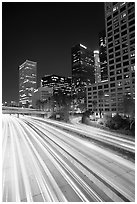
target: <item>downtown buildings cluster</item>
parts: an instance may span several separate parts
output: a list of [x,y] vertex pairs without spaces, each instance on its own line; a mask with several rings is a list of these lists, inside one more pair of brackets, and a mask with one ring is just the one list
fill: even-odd
[[59,76],[52,74],[43,76],[40,83],[40,87],[37,86],[37,63],[32,61],[26,60],[23,64],[19,66],[19,101],[21,106],[37,108],[38,104],[38,101],[49,101],[52,95],[56,95],[63,94],[69,96],[73,99],[71,104],[76,110],[80,107],[80,104],[86,105],[86,109],[93,111],[97,114],[112,113],[123,113],[123,99],[125,95],[129,96],[135,100],[135,2],[105,2],[105,30],[99,33],[99,50],[93,50],[80,43],[72,47],[71,50],[72,77],[67,77]]

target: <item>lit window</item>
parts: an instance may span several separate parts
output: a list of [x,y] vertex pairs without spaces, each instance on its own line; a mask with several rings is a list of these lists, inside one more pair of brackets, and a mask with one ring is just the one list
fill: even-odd
[[132,53],[131,56],[131,58],[135,56],[135,53]]
[[113,12],[117,10],[118,8],[118,6],[116,6],[113,8]]
[[122,6],[127,2],[124,2],[119,5]]
[[123,78],[129,78],[129,74],[127,74],[123,76],[125,77]]
[[124,18],[126,15],[126,13],[123,13],[121,16],[121,18]]
[[120,80],[117,84],[119,85],[117,86],[121,86],[122,84],[122,82]]
[[131,71],[134,71],[135,70],[135,66],[131,66]]

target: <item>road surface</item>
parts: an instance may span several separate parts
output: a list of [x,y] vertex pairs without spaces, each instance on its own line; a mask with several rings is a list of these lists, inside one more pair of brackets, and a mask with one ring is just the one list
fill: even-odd
[[2,176],[3,202],[41,202],[89,202],[108,202],[135,201],[135,167],[134,163],[120,157],[92,143],[75,136],[70,132],[65,132],[60,126],[56,127],[55,124],[49,124],[44,122],[44,120],[39,120],[29,117],[16,118],[16,117],[4,114],[2,118]]

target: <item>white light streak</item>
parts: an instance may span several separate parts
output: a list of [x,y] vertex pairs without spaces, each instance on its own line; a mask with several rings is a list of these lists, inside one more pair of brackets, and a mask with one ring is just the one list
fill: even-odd
[[80,46],[86,49],[87,49],[87,47],[81,44],[80,45]]

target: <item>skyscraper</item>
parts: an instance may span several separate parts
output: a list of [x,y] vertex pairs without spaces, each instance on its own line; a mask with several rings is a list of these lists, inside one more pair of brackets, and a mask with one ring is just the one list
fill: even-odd
[[106,34],[105,30],[104,30],[100,32],[99,35],[99,52],[100,64],[101,80],[102,81],[107,80],[108,78],[108,72],[107,61],[107,57],[106,42]]
[[94,67],[95,71],[95,83],[100,82],[101,82],[101,75],[100,62],[99,52],[100,51],[96,50],[94,52],[94,65],[95,69]]
[[28,107],[32,105],[32,94],[37,87],[37,63],[32,61],[26,60],[24,63],[19,66],[19,103],[21,103],[24,107]]
[[104,113],[108,112],[111,113],[123,113],[124,109],[123,108],[123,101],[125,96],[132,97],[130,98],[135,99],[135,2],[105,2],[105,18],[106,30],[107,60],[108,80],[94,85],[87,88],[87,108],[93,110],[94,108],[97,114],[100,111]]
[[72,86],[73,96],[76,95],[76,97],[81,99],[84,97],[85,93],[85,89],[87,85],[90,85],[94,83],[95,82],[95,78],[94,61],[94,52],[89,49],[85,46],[81,44],[76,44],[78,45],[73,46],[71,50],[72,62]]
[[105,14],[107,45],[107,50],[108,72],[108,77],[111,89],[115,89],[116,98],[115,105],[116,103],[115,110],[122,111],[122,99],[124,95],[129,95],[133,98],[135,98],[135,3],[133,2],[109,2],[105,3]]

